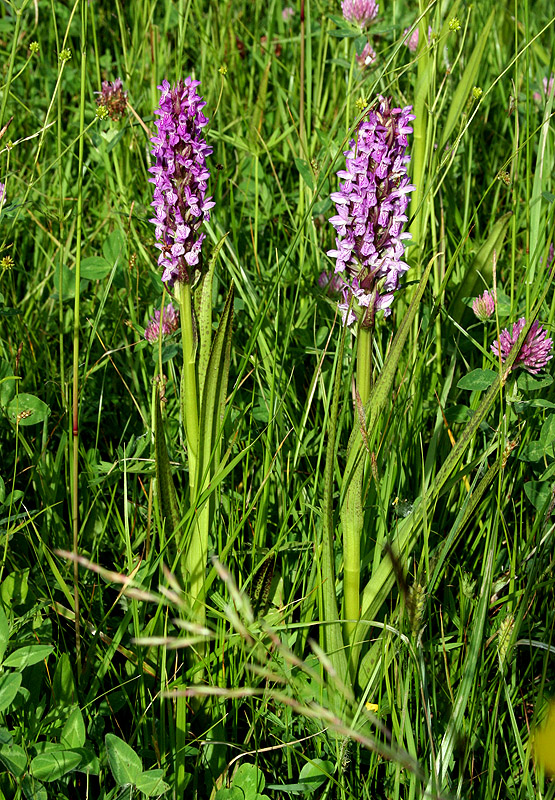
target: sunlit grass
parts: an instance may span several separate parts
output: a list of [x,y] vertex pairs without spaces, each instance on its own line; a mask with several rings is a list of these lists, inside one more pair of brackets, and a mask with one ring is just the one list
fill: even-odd
[[[535,314],[551,336],[555,306],[548,265],[555,226],[552,111],[553,20],[543,4],[422,6],[384,3],[368,34],[377,60],[362,70],[355,59],[368,38],[342,20],[340,2],[305,0],[284,18],[280,2],[93,4],[38,6],[25,1],[3,6],[1,21],[0,181],[7,187],[0,213],[0,508],[2,556],[0,594],[0,793],[7,798],[165,796],[215,798],[304,795],[310,797],[553,797],[553,785],[533,758],[532,733],[554,692],[552,530],[555,419],[551,367],[534,377],[519,367],[506,376],[490,348],[500,330]],[[143,338],[148,319],[169,299],[157,267],[148,169],[159,83],[192,75],[201,81],[215,207],[207,227],[206,256],[226,236],[216,260],[212,293],[213,321],[219,321],[231,283],[235,290],[229,380],[221,432],[222,465],[198,502],[213,502],[202,625],[182,587],[181,557],[195,529],[180,399],[182,352],[179,331],[155,348]],[[317,284],[319,275],[335,266],[325,254],[334,244],[332,193],[357,121],[380,92],[416,112],[412,138],[409,269],[388,320],[381,320],[372,340],[374,380],[380,388],[363,442],[370,449],[363,485],[358,670],[349,674],[341,628],[343,592],[341,509],[350,468],[349,435],[361,422],[352,394],[354,338],[343,330],[335,299]],[[169,527],[155,476],[155,386],[163,394],[162,421],[179,507],[178,528]],[[95,91],[120,76],[130,105],[120,121],[98,118]],[[469,300],[487,289],[497,292],[496,313],[483,323],[474,317]],[[404,44],[405,29],[418,26],[420,46],[414,53]]]

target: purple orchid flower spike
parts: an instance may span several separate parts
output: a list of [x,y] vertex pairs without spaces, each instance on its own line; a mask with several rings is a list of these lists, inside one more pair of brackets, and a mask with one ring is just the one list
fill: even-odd
[[195,90],[200,82],[188,77],[184,82],[180,81],[172,88],[166,79],[159,88],[161,92],[160,105],[155,112],[160,118],[156,123],[159,132],[151,140],[153,147],[151,153],[156,159],[156,164],[148,170],[155,176],[149,180],[155,185],[153,204],[155,215],[150,221],[156,226],[157,247],[161,251],[158,262],[163,269],[162,280],[173,286],[176,282],[194,285],[201,274],[201,247],[206,234],[198,232],[203,222],[210,219],[209,211],[216,204],[206,194],[210,173],[206,166],[206,159],[212,152],[202,135],[202,129],[209,120],[201,113],[205,103]]
[[408,143],[407,135],[413,132],[410,123],[414,118],[411,107],[391,108],[389,99],[381,97],[368,111],[358,128],[356,140],[350,141],[350,149],[345,152],[347,166],[336,174],[342,180],[337,191],[329,195],[336,205],[336,214],[329,219],[336,230],[336,247],[326,254],[336,261],[335,272],[341,273],[344,280],[343,301],[340,306],[348,326],[358,319],[363,327],[373,327],[376,310],[384,310],[384,316],[389,316],[395,292],[399,286],[399,278],[409,267],[403,260],[405,248],[404,241],[411,238],[409,233],[403,231],[410,194],[414,189],[407,175],[407,168],[410,158],[406,153]]

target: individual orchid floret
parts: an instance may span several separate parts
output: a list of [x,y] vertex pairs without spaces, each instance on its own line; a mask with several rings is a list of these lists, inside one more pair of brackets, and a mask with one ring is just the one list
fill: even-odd
[[[513,368],[521,366],[533,374],[540,372],[552,357],[553,340],[547,336],[547,332],[536,319],[532,324],[515,360]],[[504,362],[508,357],[526,324],[526,319],[522,317],[512,325],[512,334],[505,328],[500,334],[499,340],[494,341],[491,348],[494,354]]]
[[[409,268],[403,260],[406,240],[411,238],[410,233],[404,231],[410,194],[414,189],[407,175],[407,168],[410,158],[406,153],[408,143],[407,135],[413,132],[410,123],[414,118],[411,107],[391,108],[389,99],[381,97],[370,108],[359,125],[356,138],[350,142],[350,149],[345,152],[347,166],[336,174],[341,180],[339,190],[330,195],[336,206],[336,214],[329,219],[336,230],[336,248],[327,253],[335,262],[335,272],[342,275],[345,287],[342,308],[348,325],[358,318],[363,327],[373,327],[376,310],[383,310],[386,317],[390,315],[394,292],[398,289],[400,276]],[[348,315],[344,307],[351,309]]]
[[6,188],[4,183],[0,183],[0,209],[2,208],[5,202],[6,196]]
[[162,313],[159,308],[155,310],[154,315],[150,320],[145,331],[145,339],[151,343],[156,343],[159,339],[169,335],[177,330],[179,326],[179,312],[173,307],[172,303],[168,303],[164,308]]
[[282,18],[284,22],[289,22],[295,14],[295,13],[294,9],[290,6],[288,6],[283,8],[282,13]]
[[159,132],[151,140],[153,147],[151,151],[157,163],[148,170],[155,176],[149,179],[155,186],[152,205],[156,215],[150,220],[156,227],[157,248],[161,251],[158,262],[163,269],[162,280],[171,285],[178,283],[195,284],[201,272],[201,249],[205,234],[198,232],[201,225],[210,218],[209,210],[216,204],[206,194],[210,173],[206,166],[206,159],[212,152],[202,135],[202,129],[209,120],[201,113],[205,103],[195,90],[200,83],[188,76],[184,82],[180,81],[172,88],[167,80],[162,81],[160,104],[155,112],[160,118],[156,123]]
[[416,52],[418,46],[419,36],[419,30],[417,26],[409,36],[410,28],[405,28],[404,32],[405,36],[404,43],[412,53]]
[[342,0],[341,4],[343,16],[347,21],[354,23],[364,28],[374,21],[378,14],[379,5],[372,0]]
[[355,56],[357,62],[360,68],[363,69],[368,66],[372,65],[376,61],[377,57],[375,52],[368,41],[360,54]]
[[[404,43],[412,53],[416,52],[418,46],[419,38],[419,29],[417,26],[409,36],[410,28],[405,28],[404,31],[405,38]],[[432,40],[432,27],[428,25],[428,45],[430,45]]]
[[550,273],[555,257],[555,247],[553,243],[553,241],[550,245],[547,258],[547,267]]
[[486,322],[493,314],[495,310],[495,296],[487,290],[483,294],[473,299],[472,308],[475,315],[481,322]]
[[337,295],[343,290],[344,282],[340,275],[330,272],[324,271],[319,275],[318,282],[319,287],[329,295]]
[[119,120],[125,112],[127,105],[127,91],[123,90],[122,80],[118,77],[114,82],[106,81],[102,81],[102,90],[94,93],[97,95],[96,101],[98,106],[102,106],[106,108],[111,119],[115,120]]
[[[551,74],[550,78],[544,77],[542,81],[543,85],[543,95],[545,100],[549,99],[551,95],[555,94],[555,76]],[[542,95],[539,91],[533,92],[533,98],[536,103],[540,104],[542,101]]]

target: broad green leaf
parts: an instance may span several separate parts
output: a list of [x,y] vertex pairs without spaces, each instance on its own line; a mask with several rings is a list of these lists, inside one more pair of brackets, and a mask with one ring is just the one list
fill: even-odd
[[29,426],[41,423],[50,416],[50,410],[49,406],[37,397],[33,395],[25,393],[20,393],[13,398],[9,404],[7,410],[9,418],[15,423],[21,426]]
[[11,667],[22,670],[27,667],[34,665],[47,658],[54,649],[53,645],[28,645],[18,649],[8,656],[4,662],[4,667]]
[[0,676],[0,712],[3,712],[7,710],[13,701],[21,685],[22,675],[20,672],[9,672]]
[[542,377],[533,376],[527,372],[522,371],[518,377],[517,384],[519,389],[523,391],[533,391],[550,386],[553,382],[553,378],[549,375]]
[[80,772],[87,773],[93,775],[98,775],[100,771],[99,759],[93,750],[87,746],[88,747],[71,748],[73,752],[79,754],[81,760],[76,770]]
[[13,397],[15,393],[16,384],[20,378],[13,375],[13,369],[9,362],[2,360],[0,363],[0,406],[6,407]]
[[215,800],[246,800],[244,792],[240,789],[232,787],[233,788],[229,788],[219,789],[216,793]]
[[476,391],[481,391],[489,388],[497,376],[498,373],[489,369],[475,369],[460,379],[457,384],[457,388]]
[[233,778],[232,783],[233,788],[238,788],[242,790],[244,794],[245,800],[254,799],[258,792],[263,792],[265,785],[265,779],[261,770],[254,764],[243,763],[239,767]]
[[299,783],[304,784],[307,792],[312,792],[319,788],[324,783],[334,774],[335,769],[334,765],[331,761],[323,760],[319,758],[315,758],[305,764],[301,770],[299,777]]
[[49,751],[39,755],[32,759],[30,767],[31,774],[40,781],[49,782],[57,780],[69,772],[73,771],[79,764],[81,760],[80,754],[60,747],[59,749]]
[[79,706],[75,706],[71,711],[62,730],[60,738],[60,742],[64,747],[71,748],[78,748],[83,747],[86,739],[86,732],[83,717]]
[[551,491],[550,484],[545,481],[529,481],[524,484],[524,489],[527,497],[537,511],[543,511],[551,496]]
[[295,158],[295,163],[299,172],[305,183],[312,191],[314,188],[314,181],[312,172],[309,164],[305,161],[299,158]]
[[461,118],[471,92],[476,83],[485,48],[496,13],[495,8],[491,13],[476,43],[470,53],[465,70],[453,96],[442,135],[440,149],[444,148],[455,127]]
[[21,604],[25,603],[28,595],[29,585],[28,587],[29,568],[22,570],[15,570],[11,572],[7,576],[2,583],[0,587],[0,594],[2,602],[6,608],[16,607]]
[[9,624],[5,613],[2,607],[0,605],[0,665],[1,663],[8,643],[10,631],[9,630]]
[[3,744],[11,745],[13,739],[12,735],[8,729],[0,726],[0,745],[5,745]]
[[555,440],[555,414],[550,414],[543,423],[539,438],[539,440],[545,452],[552,445]]
[[160,769],[154,769],[142,773],[137,780],[135,785],[137,790],[149,797],[162,795],[170,789],[170,787],[163,779],[164,775],[164,771]]
[[24,794],[27,800],[48,800],[48,795],[45,787],[31,775],[26,775],[22,780],[21,785]]
[[106,261],[112,266],[116,261],[120,260],[125,252],[125,248],[126,244],[124,234],[119,230],[115,230],[108,236],[103,245],[103,255]]
[[0,760],[4,765],[14,776],[19,777],[23,774],[27,764],[27,757],[25,751],[19,746],[14,744],[12,745],[4,745],[0,746]]
[[52,693],[52,699],[53,705],[64,706],[70,706],[74,704],[76,700],[76,694],[71,664],[70,659],[67,653],[63,653],[58,660],[53,680]]
[[82,279],[93,280],[101,280],[109,274],[112,268],[112,266],[105,258],[93,256],[85,259],[81,263],[81,270],[80,275]]
[[142,763],[140,758],[130,746],[124,741],[118,737],[112,734],[107,734],[105,738],[105,743],[107,752],[108,760],[112,774],[116,782],[119,786],[136,785],[136,781],[142,775]]
[[526,461],[535,462],[541,459],[544,455],[545,451],[540,441],[533,441],[526,444],[519,455],[519,460]]

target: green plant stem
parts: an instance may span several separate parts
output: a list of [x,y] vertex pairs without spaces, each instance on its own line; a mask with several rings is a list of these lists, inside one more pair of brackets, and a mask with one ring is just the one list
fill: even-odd
[[[363,482],[366,460],[366,453],[360,457],[346,494],[344,507],[342,513],[344,562],[344,590],[345,630],[348,639],[351,644],[360,614],[360,542],[363,526]],[[357,395],[356,403],[360,407],[355,408],[355,431],[362,423],[360,416],[364,414],[372,390],[372,327],[360,328],[358,332],[356,385]]]
[[79,583],[77,558],[79,534],[79,493],[78,484],[79,472],[78,459],[79,437],[79,366],[80,326],[80,281],[83,199],[84,127],[86,76],[86,20],[87,6],[83,0],[82,4],[81,31],[81,87],[79,121],[77,208],[76,231],[75,291],[74,306],[73,353],[72,429],[73,447],[72,470],[72,519],[74,566],[74,601],[77,669],[80,673],[81,665],[80,625],[79,616]]
[[6,108],[11,86],[13,75],[16,51],[19,44],[21,24],[21,19],[23,11],[27,3],[24,3],[21,8],[15,10],[15,29],[11,41],[11,47],[7,78],[2,93],[2,105],[0,111],[0,128],[3,127]]
[[190,284],[186,283],[176,283],[175,292],[180,308],[183,354],[183,366],[181,392],[181,413],[185,430],[188,454],[190,497],[191,503],[195,502],[195,491],[197,480],[198,454],[198,432],[199,428],[197,386],[195,358],[195,345],[193,321],[192,295]]

